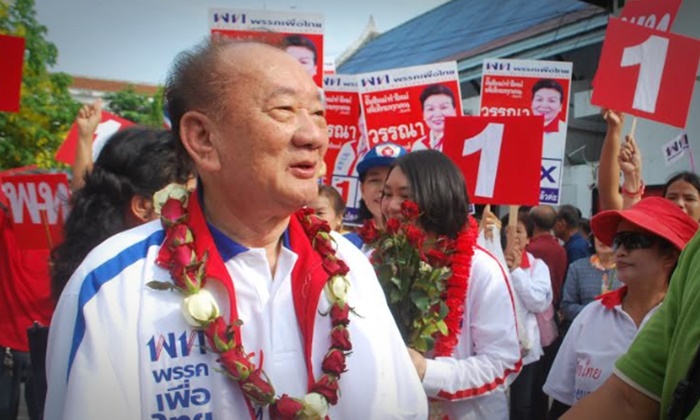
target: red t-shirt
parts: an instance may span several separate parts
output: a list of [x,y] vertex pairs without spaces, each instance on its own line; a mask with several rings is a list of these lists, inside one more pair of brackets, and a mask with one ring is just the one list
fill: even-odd
[[48,325],[55,306],[51,297],[49,269],[49,250],[22,250],[17,247],[15,234],[11,217],[4,211],[0,209],[0,346],[7,347],[20,351],[29,351],[27,333],[27,329],[36,321],[43,325]]
[[542,260],[546,263],[549,269],[553,293],[553,301],[554,307],[558,309],[561,297],[561,293],[566,273],[568,261],[565,249],[559,243],[555,237],[551,235],[543,235],[532,238],[526,248],[533,256]]

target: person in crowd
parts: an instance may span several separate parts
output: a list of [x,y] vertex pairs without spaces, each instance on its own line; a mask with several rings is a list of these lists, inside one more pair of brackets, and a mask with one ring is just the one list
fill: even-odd
[[[624,123],[624,114],[611,110],[604,110],[604,117],[607,123],[607,130],[600,159],[598,185],[600,193],[601,209],[619,209],[628,208],[640,200],[644,194],[645,187],[642,178],[642,157],[641,152],[633,136],[626,136],[626,141],[621,143],[621,134]],[[675,203],[692,218],[700,222],[700,178],[696,173],[685,171],[676,174],[669,179],[664,186],[662,196]],[[623,177],[623,182],[621,190],[619,184],[619,174],[621,170]]]
[[76,118],[75,122],[78,128],[78,141],[74,160],[71,167],[72,174],[71,183],[71,190],[75,191],[81,188],[84,184],[85,175],[92,169],[93,163],[93,142],[94,134],[102,118],[102,103],[101,99],[97,99],[93,103],[83,105],[80,109]]
[[296,35],[289,35],[283,39],[282,44],[285,51],[295,58],[312,78],[317,75],[318,54],[316,45],[309,38],[302,35],[294,34]]
[[594,248],[595,252],[591,257],[579,259],[569,266],[564,286],[561,307],[565,322],[570,325],[583,308],[601,294],[618,289],[622,284],[617,277],[614,251],[611,247],[604,244],[593,235]]
[[425,88],[420,95],[421,108],[423,112],[424,121],[430,131],[427,135],[417,140],[412,146],[412,151],[431,149],[442,151],[443,147],[443,140],[445,124],[445,117],[457,116],[457,110],[455,100],[455,95],[450,88],[442,84],[434,84]]
[[332,230],[339,232],[341,231],[342,227],[343,216],[345,211],[345,204],[337,190],[334,187],[326,185],[319,185],[318,190],[318,198],[312,202],[309,207],[315,210],[316,214],[322,219],[327,221]]
[[[601,296],[599,300],[586,306],[575,319],[560,349],[544,388],[545,392],[555,400],[569,406],[574,405],[585,396],[599,388],[612,374],[615,360],[626,351],[639,332],[659,309],[668,289],[669,281],[678,261],[679,254],[697,231],[698,224],[671,202],[660,197],[651,197],[642,200],[627,210],[611,210],[602,212],[594,216],[591,222],[594,235],[603,243],[613,247],[617,261],[617,276],[626,286]],[[617,393],[618,404],[623,405],[625,399]],[[659,334],[653,339],[664,340],[665,334]],[[653,354],[647,354],[643,358],[653,358]],[[639,418],[625,416],[617,418]]]
[[[359,223],[363,223],[368,220],[373,220],[377,227],[380,228],[384,226],[384,219],[381,207],[382,189],[388,173],[390,166],[395,159],[406,154],[405,148],[392,143],[383,143],[371,149],[359,163],[357,166],[357,170],[359,178],[361,196],[359,212]],[[350,232],[344,236],[359,248],[366,254],[370,254],[373,250],[365,245],[361,237],[355,232]]]
[[[587,218],[582,217],[581,220],[581,233],[585,240],[586,240],[591,244],[594,242],[591,238],[591,233],[590,220]],[[590,245],[591,249],[592,252],[593,250],[593,245]]]
[[52,251],[52,294],[57,301],[69,279],[89,252],[102,242],[113,235],[157,218],[153,203],[153,194],[172,182],[185,184],[192,179],[191,164],[176,154],[174,137],[168,131],[143,127],[130,127],[116,133],[108,140],[91,169],[83,176],[82,187],[75,191],[71,199],[71,210],[63,228],[65,240]]
[[30,346],[27,331],[36,322],[44,326],[49,324],[54,308],[54,304],[50,297],[49,266],[49,249],[23,249],[18,246],[18,239],[12,214],[5,205],[0,204],[0,419],[14,420],[18,418],[23,383],[24,400],[31,420],[41,420],[40,403],[37,399],[38,378],[33,376],[30,354]]
[[589,257],[591,253],[589,244],[583,236],[581,232],[581,213],[579,209],[572,205],[561,205],[558,211],[554,228],[555,236],[563,242],[566,253],[569,266],[578,259]]
[[[551,307],[552,291],[549,270],[544,262],[524,250],[532,233],[532,220],[527,212],[519,212],[516,227],[507,226],[505,238],[505,257],[510,276],[510,281],[513,289],[519,340],[523,364],[522,370],[510,387],[510,419],[536,419],[535,415],[539,373],[541,366],[540,359],[543,355],[537,316]],[[502,220],[502,224],[507,225],[507,215]]]
[[526,250],[535,257],[545,262],[549,270],[553,295],[552,304],[546,311],[536,315],[540,332],[540,340],[544,354],[540,361],[540,367],[538,371],[537,385],[533,391],[535,404],[535,418],[541,419],[546,417],[549,407],[549,397],[541,391],[561,343],[561,336],[558,330],[559,319],[557,315],[560,303],[562,290],[567,267],[567,257],[566,252],[552,233],[557,220],[557,212],[552,206],[542,205],[531,208],[530,213],[532,221],[533,231]]
[[279,48],[261,43],[214,37],[177,57],[165,86],[177,152],[192,161],[198,175],[197,188],[190,196],[184,188],[171,185],[160,195],[161,219],[115,235],[95,248],[72,275],[59,300],[49,336],[47,419],[223,418],[232,416],[268,419],[274,415],[344,418],[427,418],[427,400],[368,259],[337,233],[326,234],[326,224],[302,209],[318,196],[317,178],[328,141],[323,105],[318,89],[299,63]]
[[440,411],[449,418],[508,419],[508,409],[505,390],[522,366],[512,299],[506,275],[496,259],[475,244],[477,225],[469,220],[469,200],[464,179],[460,171],[450,159],[437,150],[424,150],[407,154],[393,161],[383,189],[382,210],[386,218],[402,219],[401,204],[407,199],[417,203],[420,213],[419,224],[428,235],[446,235],[457,240],[457,255],[451,259],[468,268],[469,275],[459,275],[452,280],[464,281],[467,287],[461,329],[458,333],[456,342],[444,349],[445,355],[434,357],[409,349],[426,394],[436,400]]

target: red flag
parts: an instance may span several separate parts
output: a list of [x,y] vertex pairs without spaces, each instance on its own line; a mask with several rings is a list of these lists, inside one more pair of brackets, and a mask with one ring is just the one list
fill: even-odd
[[24,58],[25,42],[25,38],[4,35],[0,35],[0,111],[7,112],[15,112],[19,111],[20,105],[20,97],[22,78],[22,71]]
[[[93,143],[93,154],[94,160],[99,153],[107,140],[115,133],[120,130],[128,127],[134,125],[134,123],[109,112],[102,111],[101,122],[98,126],[94,134]],[[56,152],[55,159],[60,162],[72,165],[74,160],[78,143],[78,125],[74,122],[68,135],[62,144]]]

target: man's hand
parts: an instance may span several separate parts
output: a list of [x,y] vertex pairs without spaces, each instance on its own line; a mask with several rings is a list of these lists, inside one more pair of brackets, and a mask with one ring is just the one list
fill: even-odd
[[80,109],[76,118],[76,122],[78,127],[79,138],[84,139],[88,138],[92,141],[93,136],[101,120],[102,100],[98,99],[91,104],[83,105]]
[[420,379],[422,381],[425,375],[427,364],[425,357],[417,351],[411,348],[407,348],[412,361]]

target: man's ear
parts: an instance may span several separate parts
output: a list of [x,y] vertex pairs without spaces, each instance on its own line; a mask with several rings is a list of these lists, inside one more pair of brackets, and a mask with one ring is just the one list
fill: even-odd
[[216,134],[212,131],[213,125],[213,121],[206,115],[198,111],[189,111],[183,115],[180,121],[180,137],[183,145],[192,159],[196,168],[206,171],[217,171],[221,168],[221,164],[218,152],[211,137]]
[[131,197],[129,218],[133,221],[133,225],[138,225],[153,220],[156,214],[154,208],[152,199],[137,195]]

